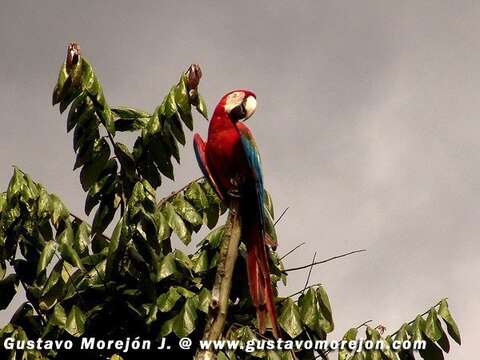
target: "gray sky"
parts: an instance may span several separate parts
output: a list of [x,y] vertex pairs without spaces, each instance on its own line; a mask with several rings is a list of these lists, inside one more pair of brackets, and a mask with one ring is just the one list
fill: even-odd
[[[453,345],[449,359],[472,359],[477,350],[480,295],[480,240],[480,120],[480,3],[473,1],[215,1],[2,1],[0,5],[0,187],[5,189],[12,172],[11,165],[16,164],[61,197],[73,212],[82,213],[84,196],[76,174],[71,171],[74,159],[70,136],[65,134],[66,120],[51,105],[51,93],[67,42],[77,40],[97,71],[110,104],[124,104],[152,111],[189,62],[202,63],[205,76],[200,87],[211,109],[226,91],[243,86],[256,92],[260,108],[249,122],[261,149],[266,183],[275,199],[277,212],[290,205],[290,210],[279,228],[280,254],[305,240],[307,244],[287,259],[288,267],[308,263],[316,250],[320,259],[355,249],[368,248],[368,252],[315,268],[311,281],[324,283],[332,301],[338,337],[351,327],[371,318],[391,332],[447,295],[462,332],[464,346]],[[178,186],[199,175],[190,142],[183,152],[183,166],[177,169]],[[294,272],[284,295],[303,287],[307,272]],[[206,136],[207,123],[197,117],[196,129]],[[3,323],[8,315],[0,314]]]

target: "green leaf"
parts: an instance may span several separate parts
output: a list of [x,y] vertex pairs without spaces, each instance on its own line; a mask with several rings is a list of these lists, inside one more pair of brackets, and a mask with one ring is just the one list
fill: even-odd
[[72,104],[69,111],[67,118],[67,132],[70,132],[77,124],[82,116],[86,113],[90,113],[88,116],[93,113],[92,102],[83,94],[78,96]]
[[316,290],[319,305],[320,313],[320,326],[327,334],[333,331],[334,327],[332,312],[328,296],[323,286],[319,286]]
[[14,196],[21,192],[22,189],[25,184],[25,180],[23,174],[18,168],[14,167],[14,173],[9,183],[7,193],[7,199],[10,203]]
[[86,254],[88,252],[88,248],[90,236],[90,231],[88,226],[85,222],[81,221],[78,227],[75,234],[74,243],[74,247],[78,254],[82,256]]
[[178,113],[175,113],[173,117],[170,118],[168,129],[169,129],[171,133],[180,144],[185,145],[186,141],[185,135],[183,129]]
[[[367,326],[366,332],[368,340],[372,340],[375,344],[380,341],[384,341],[382,340],[378,330],[374,329],[369,326]],[[369,360],[382,360],[382,355],[380,351],[374,349],[366,351],[366,359]]]
[[60,279],[62,270],[63,268],[63,260],[59,260],[53,268],[44,287],[43,287],[41,295],[43,296],[47,294],[57,283],[62,281],[62,279]]
[[447,301],[444,298],[440,303],[438,313],[440,316],[444,321],[447,326],[447,330],[450,336],[460,345],[461,345],[461,338],[460,333],[458,327],[449,310]]
[[105,139],[102,138],[94,142],[95,143],[92,156],[89,162],[85,164],[81,171],[80,176],[81,183],[84,191],[88,191],[91,186],[95,184],[99,177],[102,172],[105,168],[110,157],[110,148],[107,143]]
[[41,253],[39,261],[37,267],[37,275],[41,273],[44,269],[45,270],[48,265],[52,259],[56,250],[56,242],[52,240],[53,241],[48,241],[45,245]]
[[164,206],[164,213],[168,223],[175,233],[184,244],[187,245],[191,242],[191,235],[189,231],[181,217],[177,214],[172,204],[166,202]]
[[435,309],[435,308],[432,307],[429,312],[426,320],[425,327],[425,335],[434,342],[438,341],[442,336],[442,332],[441,325],[437,317],[437,313]]
[[365,352],[355,352],[354,356],[350,359],[353,360],[365,360],[366,358],[365,354],[363,353]]
[[158,208],[154,213],[154,217],[157,230],[157,238],[159,242],[169,238],[171,234],[171,229],[167,221],[162,213]]
[[160,172],[167,177],[172,180],[174,180],[173,166],[171,159],[171,155],[166,145],[163,140],[159,136],[155,136],[149,144],[149,149],[156,164]]
[[211,293],[208,289],[204,287],[200,292],[198,295],[199,299],[198,309],[206,314],[208,314],[210,304],[211,300]]
[[194,207],[181,196],[177,195],[171,204],[175,207],[176,212],[186,221],[190,223],[195,226],[201,225],[203,221],[202,217],[198,214]]
[[109,245],[108,252],[106,267],[106,275],[108,279],[113,271],[115,265],[116,257],[120,242],[120,239],[122,235],[122,231],[125,223],[123,216],[118,222],[113,231]]
[[201,95],[199,93],[198,97],[199,101],[198,100],[198,104],[196,107],[197,109],[203,117],[207,120],[208,120],[207,106],[206,105],[205,101]]
[[317,302],[316,292],[313,288],[309,288],[305,294],[300,298],[299,303],[300,311],[302,320],[305,325],[312,330],[317,330],[319,323],[319,316],[320,316],[318,307]]
[[74,233],[71,226],[69,224],[57,237],[57,243],[62,244],[68,244],[73,245]]
[[3,310],[7,308],[16,294],[19,281],[16,274],[11,274],[4,279],[0,281],[0,310]]
[[0,260],[0,280],[3,280],[6,274],[6,262],[4,260]]
[[175,87],[172,87],[162,103],[161,107],[161,111],[166,118],[168,119],[172,117],[177,111],[177,106],[175,100]]
[[423,359],[428,360],[444,360],[444,356],[442,351],[435,343],[431,341],[427,338],[426,341],[426,349],[424,350],[419,350],[419,352]]
[[1,193],[0,194],[0,214],[6,209],[7,205],[7,193],[5,192]]
[[195,330],[195,326],[197,317],[198,298],[194,297],[187,299],[181,311],[175,318],[173,326],[173,330],[178,337],[185,337],[191,334]]
[[55,305],[53,312],[50,316],[49,319],[49,323],[50,323],[57,326],[61,328],[65,327],[67,322],[67,318],[66,313],[63,307],[59,303]]
[[81,309],[74,304],[68,315],[65,326],[65,330],[71,335],[77,337],[81,336],[85,330],[85,324],[86,318]]
[[173,325],[176,319],[176,317],[174,317],[172,318],[167,320],[162,323],[161,328],[159,332],[159,336],[161,337],[165,337],[171,333],[173,329]]
[[303,332],[303,328],[302,324],[301,317],[297,304],[291,299],[287,298],[283,303],[278,321],[280,326],[284,329],[291,338],[295,338]]
[[60,243],[60,251],[63,259],[67,261],[71,264],[85,272],[85,269],[78,254],[75,250],[70,244],[66,243],[62,243],[61,245]]
[[207,208],[209,204],[207,197],[205,193],[199,184],[195,181],[189,185],[185,191],[185,197],[188,201],[192,203],[197,210],[202,210]]
[[53,106],[60,102],[61,100],[60,95],[62,91],[63,87],[68,76],[68,73],[66,69],[66,65],[64,61],[61,67],[59,73],[57,83],[54,89],[52,99],[52,104]]
[[150,118],[147,117],[143,118],[121,118],[114,121],[116,131],[124,132],[127,131],[135,131],[144,129],[149,124]]
[[186,298],[191,298],[195,296],[195,293],[183,287],[179,286],[177,288],[177,292],[181,295]]
[[[178,84],[174,89],[174,95],[177,106],[182,115],[185,114],[190,114],[191,110],[191,107],[188,94],[188,90],[186,85],[185,76],[183,73]],[[193,129],[193,125],[187,120],[184,124],[191,130]]]
[[209,267],[209,260],[208,256],[207,251],[204,250],[197,254],[196,255],[192,260],[194,261],[193,271],[196,273],[207,271]]
[[129,150],[126,145],[117,142],[115,146],[115,152],[122,166],[122,170],[132,179],[135,179],[136,175],[136,165],[135,160],[133,156]]
[[409,325],[406,323],[404,323],[397,332],[395,339],[396,340],[400,342],[404,342],[404,341],[408,340],[408,332]]
[[118,194],[116,194],[111,198],[105,199],[105,201],[100,204],[96,212],[93,220],[92,229],[92,233],[101,233],[105,230],[112,220],[120,203],[121,200]]
[[58,224],[59,220],[64,220],[68,218],[70,214],[68,210],[64,205],[58,196],[54,194],[50,194],[50,198],[49,202],[52,219],[53,224]]
[[163,294],[158,297],[157,302],[158,309],[162,312],[166,312],[170,311],[181,297],[181,295],[180,295],[175,287],[171,287],[167,292]]
[[129,107],[113,107],[115,108],[111,108],[112,113],[121,118],[148,118],[152,115],[144,111]]
[[224,230],[224,226],[222,225],[212,231],[205,237],[204,241],[209,243],[211,247],[215,249],[219,247],[222,241]]
[[145,322],[148,326],[149,325],[154,322],[157,318],[158,308],[156,303],[155,302],[151,304],[148,310],[148,314],[147,318]]
[[87,286],[93,287],[95,285],[100,285],[105,286],[105,277],[106,263],[106,259],[104,259],[93,267],[85,276],[80,283],[78,287]]
[[160,263],[156,278],[156,282],[160,281],[161,280],[170,276],[178,271],[175,262],[175,258],[173,254],[174,253],[168,253],[167,255],[163,257]]
[[[345,334],[342,339],[343,340],[350,342],[351,341],[356,341],[358,330],[357,328],[350,328]],[[338,360],[347,360],[349,355],[351,354],[351,352],[344,348],[339,351],[338,356]]]
[[409,330],[410,333],[412,337],[411,341],[422,341],[423,339],[422,333],[424,332],[425,326],[425,320],[419,315],[418,314],[414,322],[410,325]]
[[388,360],[398,360],[398,357],[396,353],[392,348],[392,344],[393,340],[392,340],[391,336],[387,336],[383,341],[384,345],[383,349],[381,350],[384,356]]
[[269,192],[265,190],[264,192],[265,196],[264,203],[265,207],[269,213],[271,218],[273,219],[275,217],[274,213],[274,209],[273,202],[272,198]]

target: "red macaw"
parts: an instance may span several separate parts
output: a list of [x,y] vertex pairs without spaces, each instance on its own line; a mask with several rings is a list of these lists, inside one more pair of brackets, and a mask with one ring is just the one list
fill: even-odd
[[242,223],[242,237],[247,247],[247,267],[249,288],[252,301],[256,309],[259,330],[263,334],[266,329],[265,319],[269,317],[274,336],[278,338],[279,332],[275,306],[266,246],[274,243],[266,232],[267,216],[264,204],[265,197],[259,152],[250,129],[242,122],[248,119],[256,111],[256,97],[253,92],[245,90],[235,90],[224,95],[216,107],[209,125],[207,142],[205,143],[199,134],[194,134],[194,147],[198,163],[203,173],[213,186],[220,197],[227,205],[233,196],[241,201],[239,210]]

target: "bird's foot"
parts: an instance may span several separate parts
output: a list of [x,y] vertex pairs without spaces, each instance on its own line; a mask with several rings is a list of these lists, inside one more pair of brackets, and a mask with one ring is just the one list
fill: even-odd
[[239,189],[230,189],[232,190],[228,190],[228,192],[229,196],[236,198],[240,198],[241,196]]

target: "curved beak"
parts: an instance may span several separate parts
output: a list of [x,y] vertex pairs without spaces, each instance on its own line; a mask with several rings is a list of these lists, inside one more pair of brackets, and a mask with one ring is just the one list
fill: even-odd
[[246,113],[246,115],[244,121],[245,121],[253,115],[256,109],[257,104],[256,97],[253,95],[248,95],[246,99],[244,101],[244,106]]

